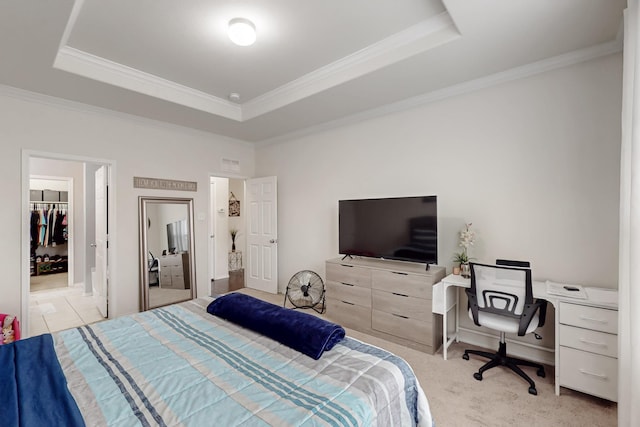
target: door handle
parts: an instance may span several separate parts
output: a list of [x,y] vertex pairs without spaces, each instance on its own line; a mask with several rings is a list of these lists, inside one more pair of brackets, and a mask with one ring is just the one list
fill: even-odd
[[277,239],[270,239],[269,242],[273,244],[276,243],[277,243]]
[[91,242],[90,247],[95,247],[93,248],[97,247],[97,244],[96,243],[92,243]]

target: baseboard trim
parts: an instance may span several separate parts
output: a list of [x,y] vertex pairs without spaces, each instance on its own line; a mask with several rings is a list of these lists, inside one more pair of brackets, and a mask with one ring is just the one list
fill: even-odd
[[[552,366],[555,366],[555,349],[551,349],[546,347],[537,346],[524,342],[506,339],[508,351],[508,354],[512,356],[525,359]],[[497,350],[499,342],[499,336],[463,328],[459,328],[458,337],[459,335],[459,341],[491,350]]]

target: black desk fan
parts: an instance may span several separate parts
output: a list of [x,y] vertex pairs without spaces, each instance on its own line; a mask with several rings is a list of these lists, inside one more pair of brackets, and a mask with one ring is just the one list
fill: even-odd
[[311,308],[321,314],[325,312],[325,289],[324,284],[320,276],[315,272],[308,270],[302,270],[293,275],[288,284],[285,295],[284,306],[286,307],[287,298],[295,308]]

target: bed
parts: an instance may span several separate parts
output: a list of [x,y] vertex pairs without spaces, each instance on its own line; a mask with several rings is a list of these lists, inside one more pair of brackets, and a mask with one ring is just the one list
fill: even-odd
[[316,360],[280,342],[207,312],[211,300],[198,299],[60,332],[33,337],[0,347],[0,394],[4,399],[2,425],[173,426],[326,426],[433,426],[426,397],[410,367],[404,360],[384,350],[347,337],[334,344]]

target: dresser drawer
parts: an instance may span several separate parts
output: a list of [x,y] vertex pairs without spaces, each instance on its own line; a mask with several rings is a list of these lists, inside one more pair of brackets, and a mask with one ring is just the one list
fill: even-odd
[[570,326],[561,324],[559,328],[559,341],[560,345],[586,351],[611,357],[617,357],[617,335]]
[[371,330],[371,309],[368,307],[363,307],[342,301],[326,298],[326,315],[331,321],[340,325],[360,331],[367,332]]
[[171,281],[172,285],[170,286],[173,288],[184,289],[185,287],[184,276],[181,274],[176,276],[172,276]]
[[396,314],[422,321],[430,321],[432,316],[431,305],[431,301],[413,297],[375,290],[372,291],[372,305],[373,309],[392,314]]
[[357,286],[369,288],[371,287],[371,270],[366,268],[357,267],[344,264],[326,263],[326,275],[327,281],[332,281],[341,282]]
[[171,272],[168,270],[161,270],[160,279],[161,284],[163,287],[168,286],[170,286],[171,282]]
[[372,328],[375,330],[427,345],[432,345],[432,330],[431,323],[405,317],[398,315],[388,313],[374,309],[372,312]]
[[432,295],[432,276],[425,276],[406,273],[381,270],[376,270],[372,272],[372,288],[374,289],[406,295],[430,300]]
[[617,359],[561,346],[560,349],[560,386],[563,386],[613,401],[617,401]]
[[561,302],[559,313],[559,322],[566,325],[575,326],[613,334],[618,334],[618,311],[595,307],[583,306],[583,305]]
[[352,303],[364,307],[371,307],[371,290],[368,288],[361,287],[340,282],[327,281],[326,286],[326,290],[327,298]]

